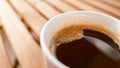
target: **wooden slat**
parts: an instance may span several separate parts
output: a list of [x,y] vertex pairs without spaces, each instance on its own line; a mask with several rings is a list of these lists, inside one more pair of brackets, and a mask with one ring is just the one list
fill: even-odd
[[98,0],[91,0],[93,1],[87,0],[83,0],[83,1],[92,5],[95,7],[96,7],[102,10],[107,12],[108,13],[113,14],[119,18],[120,18],[120,10],[118,10],[112,7],[102,3],[97,1]]
[[[40,38],[38,37],[42,27],[47,20],[43,17],[49,18],[48,19],[60,13],[60,12],[64,12],[74,10],[86,10],[102,12],[104,13],[105,12],[111,14],[116,17],[119,18],[120,18],[120,0],[119,1],[115,0],[9,0],[11,4],[14,6],[11,8],[10,5],[5,1],[9,1],[7,0],[0,0],[0,18],[1,20],[0,25],[0,29],[3,25],[3,29],[4,28],[9,40],[10,40],[10,43],[7,43],[7,45],[11,44],[15,53],[20,63],[21,64],[18,64],[17,68],[45,68],[45,65],[44,56],[42,56],[41,48],[39,46],[36,42],[31,35],[38,39]],[[4,47],[6,45],[6,42],[3,40],[7,40],[3,38],[3,33],[1,39],[1,32],[0,34],[0,68],[12,68],[12,66],[9,59],[7,59],[12,57],[7,57],[10,55],[8,54],[7,56],[6,49],[8,48]],[[34,31],[30,33],[25,26],[25,24],[26,24]],[[17,10],[18,14],[14,13],[16,12],[11,9],[13,8],[15,8]],[[20,19],[24,19],[24,25],[23,23]],[[12,53],[11,56],[13,56]],[[2,56],[2,60],[1,58]]]
[[31,36],[28,31],[24,25],[19,19],[12,9],[10,5],[5,1],[7,0],[0,0],[0,4],[1,12],[0,10],[1,20],[2,24],[4,29],[5,29],[5,31],[10,41],[14,51],[22,67],[23,68],[45,68],[45,63],[43,55],[39,46],[34,40]]
[[105,13],[104,12],[95,8],[84,3],[80,1],[76,0],[62,0],[80,9],[85,10],[94,11],[101,12]]
[[16,68],[22,68],[19,63]]
[[115,0],[119,2],[120,2],[120,0]]
[[0,68],[12,68],[12,66],[9,59],[8,55],[4,46],[1,33],[1,28],[0,31]]
[[45,15],[48,19],[60,13],[61,12],[59,12],[51,6],[44,2],[44,0],[27,0],[30,4],[34,6],[35,9],[36,7],[39,11],[40,12]]
[[108,6],[114,6],[114,8],[116,8],[120,9],[120,2],[119,2],[115,0],[100,0],[98,1],[104,2],[108,4],[110,5]]
[[[0,18],[0,28],[3,26],[1,25],[1,18]],[[1,17],[1,16],[0,16]]]
[[32,28],[35,33],[39,36],[42,26],[44,25],[47,20],[44,18],[36,11],[29,5],[24,1],[22,0],[10,0],[10,1],[14,7],[17,11],[19,13],[21,13],[19,14],[23,17],[27,24],[28,25]]
[[45,0],[54,6],[55,7],[62,11],[62,12],[71,11],[78,10],[74,8],[69,6],[70,5],[66,4],[63,2],[59,0]]
[[0,27],[2,27],[1,23],[0,22]]
[[17,64],[16,63],[17,59],[11,46],[10,42],[7,37],[3,29],[2,31],[1,29],[2,33],[2,38],[5,48],[6,48],[6,52],[7,52],[11,63],[13,67]]

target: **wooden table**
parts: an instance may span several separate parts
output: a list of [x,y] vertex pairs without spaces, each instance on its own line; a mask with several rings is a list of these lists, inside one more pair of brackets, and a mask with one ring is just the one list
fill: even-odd
[[46,22],[48,20],[54,16],[61,13],[69,11],[80,10],[86,10],[100,12],[110,15],[111,15],[119,19],[120,19],[120,1],[118,0],[0,0],[0,68],[45,68],[45,64],[44,57],[42,53],[39,40],[40,32],[43,26]]

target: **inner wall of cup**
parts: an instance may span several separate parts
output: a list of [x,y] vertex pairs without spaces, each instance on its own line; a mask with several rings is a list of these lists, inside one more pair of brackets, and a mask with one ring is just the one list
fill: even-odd
[[[48,35],[51,35],[47,37],[51,38],[50,37],[52,34],[53,36],[55,32],[60,29],[66,26],[73,24],[79,24],[84,22],[85,23],[93,24],[102,26],[115,33],[118,34],[120,33],[120,28],[119,30],[120,24],[120,22],[117,21],[105,16],[99,14],[91,13],[85,13],[81,14],[83,13],[79,13],[75,12],[77,13],[67,13],[63,15],[59,16],[55,18],[49,22],[49,26],[47,26],[50,33],[49,34],[47,30]],[[47,42],[46,40],[47,44],[49,44],[48,41]]]
[[[66,13],[56,16],[50,20],[48,22],[45,26],[43,36],[44,40],[43,40],[46,45],[44,45],[48,48],[46,49],[49,50],[49,44],[51,36],[56,32],[54,31],[56,31],[66,26],[67,25],[73,24],[77,23],[76,24],[84,22],[88,22],[89,24],[93,24],[100,25],[115,33],[119,35],[120,31],[119,26],[120,28],[120,24],[119,20],[113,18],[102,14],[91,12],[69,12],[67,13]],[[54,47],[53,48],[54,50]]]

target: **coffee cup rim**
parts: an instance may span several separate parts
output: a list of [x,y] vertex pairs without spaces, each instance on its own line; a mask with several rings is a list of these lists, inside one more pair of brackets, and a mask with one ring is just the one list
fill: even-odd
[[58,60],[56,60],[58,59],[54,57],[56,56],[53,56],[50,52],[48,46],[47,48],[47,43],[45,41],[44,37],[45,31],[43,30],[47,29],[47,26],[49,26],[49,23],[50,25],[53,20],[59,18],[57,17],[62,17],[62,16],[71,14],[71,13],[75,14],[73,13],[78,13],[82,14],[82,13],[86,14],[86,13],[99,15],[104,16],[116,21],[120,22],[118,19],[103,13],[92,11],[67,11],[69,12],[62,13],[55,16],[48,21],[47,22],[43,27],[41,31],[40,36],[41,47],[43,51],[43,52],[48,59],[54,64],[60,68],[69,68],[69,67],[65,65]]

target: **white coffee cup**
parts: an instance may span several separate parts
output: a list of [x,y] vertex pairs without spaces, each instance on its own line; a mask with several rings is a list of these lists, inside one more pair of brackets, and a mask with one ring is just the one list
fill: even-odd
[[120,39],[120,21],[117,19],[111,16],[104,14],[96,12],[90,11],[72,11],[64,13],[63,13],[56,16],[50,19],[44,26],[41,32],[40,37],[41,46],[44,54],[45,54],[46,59],[47,63],[47,67],[50,68],[69,68],[69,67],[65,65],[56,58],[50,51],[48,46],[49,46],[50,37],[54,35],[51,35],[56,31],[61,28],[63,28],[64,25],[69,24],[74,24],[74,22],[80,23],[81,22],[87,21],[92,24],[95,24],[100,25],[115,33],[117,36],[119,41]]

